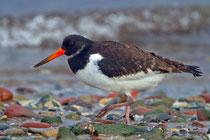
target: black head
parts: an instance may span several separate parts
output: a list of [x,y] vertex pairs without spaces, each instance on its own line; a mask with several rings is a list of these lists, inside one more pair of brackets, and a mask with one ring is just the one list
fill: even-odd
[[93,41],[90,40],[82,36],[78,35],[70,35],[66,37],[65,37],[62,44],[61,48],[57,51],[48,57],[41,61],[33,67],[37,67],[46,63],[62,55],[72,56],[72,57],[79,53],[86,48],[90,46]]
[[64,50],[65,50],[65,55],[69,56],[77,54],[83,50],[84,48],[89,46],[92,42],[92,41],[82,36],[78,35],[70,35],[66,37],[65,37],[62,44],[61,48]]

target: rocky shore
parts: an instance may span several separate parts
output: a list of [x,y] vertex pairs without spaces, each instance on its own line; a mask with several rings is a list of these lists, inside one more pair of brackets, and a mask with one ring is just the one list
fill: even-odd
[[[163,93],[156,93],[156,95],[142,99],[138,91],[134,91],[131,95],[135,98],[135,102],[132,106],[132,111],[130,117],[132,123],[129,125],[123,124],[124,118],[123,108],[114,110],[104,118],[95,118],[95,117],[102,107],[108,104],[119,103],[125,100],[123,96],[115,93],[104,96],[94,94],[86,96],[82,95],[78,97],[68,97],[56,99],[55,98],[52,93],[40,93],[33,89],[29,88],[20,88],[12,92],[8,89],[4,87],[0,87],[0,139],[4,140],[17,139],[21,140],[24,139],[60,139],[64,140],[71,139],[93,139],[97,140],[110,138],[108,139],[191,139],[198,140],[210,138],[210,95],[206,90],[198,96],[190,96],[183,99],[175,100],[168,97]],[[27,97],[35,97],[31,99]]]

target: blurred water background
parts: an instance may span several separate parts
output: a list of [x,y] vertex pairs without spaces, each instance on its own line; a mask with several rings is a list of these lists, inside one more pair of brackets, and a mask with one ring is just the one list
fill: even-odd
[[204,74],[202,78],[195,78],[191,75],[187,74],[174,74],[165,78],[163,82],[156,88],[144,92],[141,96],[149,96],[163,90],[169,96],[175,98],[183,98],[190,95],[198,95],[204,90],[210,90],[210,1],[208,0],[175,0],[171,1],[167,0],[100,0],[84,0],[80,1],[76,0],[35,0],[1,0],[0,9],[0,85],[6,86],[14,90],[18,87],[30,87],[40,91],[50,91],[56,94],[56,96],[78,96],[82,94],[104,94],[104,92],[85,85],[79,82],[72,74],[68,66],[65,55],[51,62],[38,69],[33,69],[33,65],[49,55],[59,48],[63,38],[70,34],[80,34],[94,40],[113,40],[136,45],[143,49],[154,52],[157,54],[188,64],[200,66]]

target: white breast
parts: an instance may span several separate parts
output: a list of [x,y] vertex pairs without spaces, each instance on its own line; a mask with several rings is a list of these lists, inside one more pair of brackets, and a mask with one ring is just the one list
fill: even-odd
[[148,70],[148,73],[146,74],[143,72],[141,72],[136,74],[120,77],[114,78],[110,78],[102,73],[98,66],[97,62],[103,59],[103,56],[98,53],[96,54],[94,54],[90,55],[88,64],[86,66],[83,70],[80,70],[75,74],[78,79],[87,84],[93,87],[94,87],[110,92],[116,92],[121,93],[130,92],[134,90],[140,90],[145,89],[156,86],[164,77],[167,74],[161,74],[157,72],[153,72],[152,70]]

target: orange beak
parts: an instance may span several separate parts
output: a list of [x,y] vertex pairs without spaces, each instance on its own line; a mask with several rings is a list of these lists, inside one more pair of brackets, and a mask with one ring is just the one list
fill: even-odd
[[58,50],[53,54],[41,61],[34,66],[34,68],[38,67],[56,58],[62,55],[64,55],[65,51],[65,50],[61,48]]

